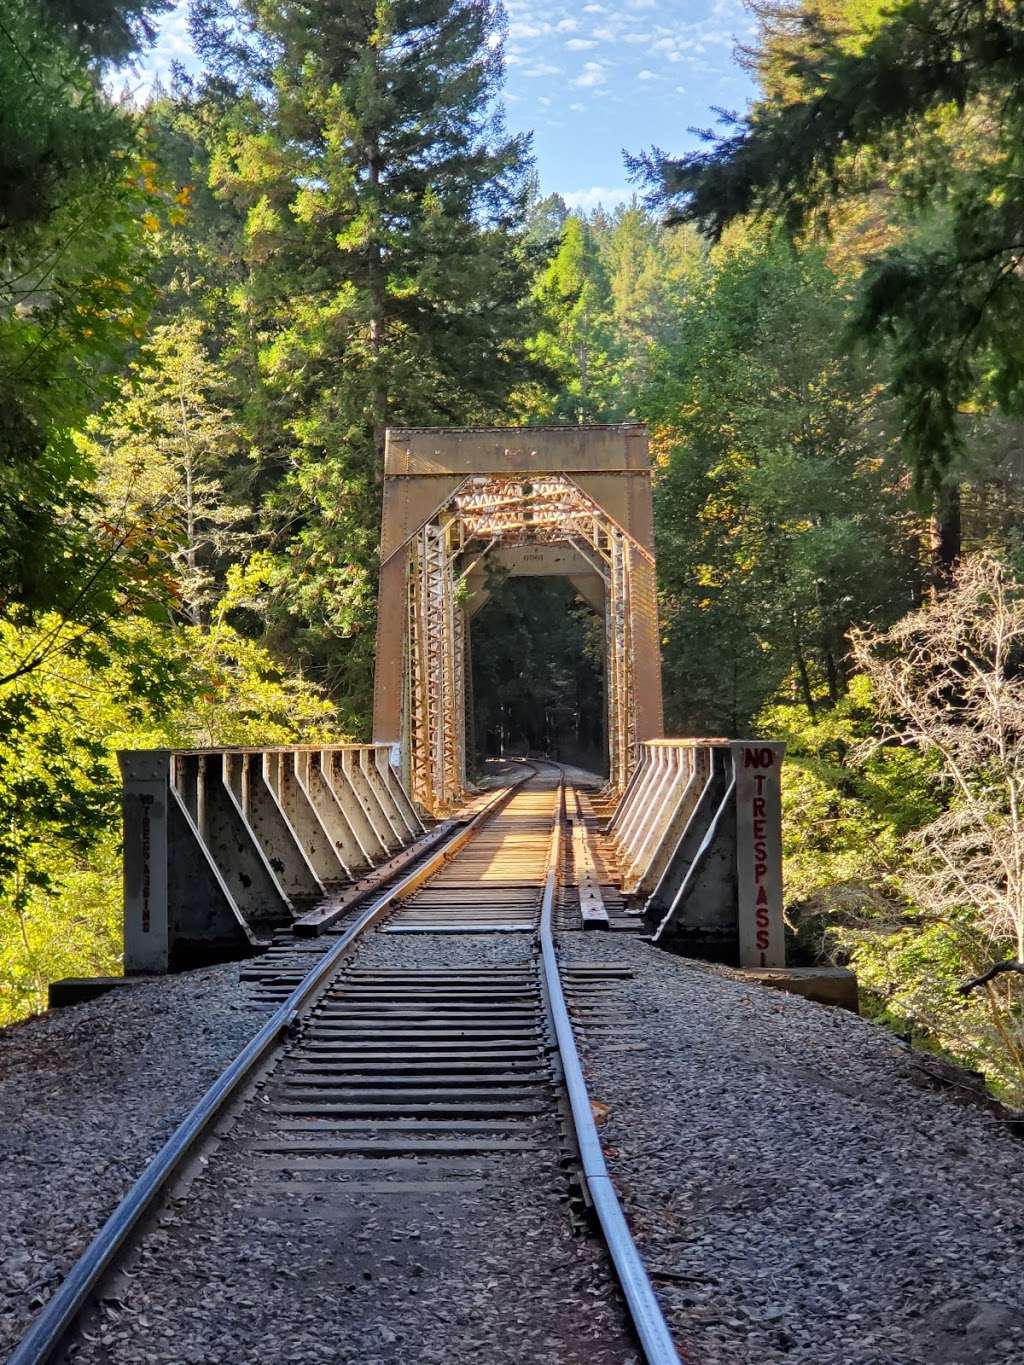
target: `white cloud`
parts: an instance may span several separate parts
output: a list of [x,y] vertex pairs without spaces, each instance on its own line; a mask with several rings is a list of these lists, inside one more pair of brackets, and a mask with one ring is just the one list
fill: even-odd
[[529,39],[541,36],[546,30],[548,26],[539,27],[531,23],[519,22],[513,22],[509,27],[509,37],[514,40],[521,39]]
[[569,106],[570,111],[577,112],[585,112],[585,106],[580,103],[571,103]]
[[594,28],[593,33],[594,37],[603,41],[615,41],[619,35],[616,30],[607,26]]
[[192,47],[188,26],[188,5],[180,2],[156,24],[157,35],[153,46],[142,54],[133,65],[132,71],[144,77],[167,79],[172,62],[179,61],[190,71],[196,71],[197,61]]
[[651,36],[649,33],[635,32],[630,32],[622,35],[622,40],[629,44],[642,44],[648,42]]
[[578,28],[578,24],[576,20],[571,18],[565,18],[556,25],[556,31],[561,32],[573,32]]
[[583,13],[594,14],[603,14],[607,12],[606,8],[599,4],[588,4],[583,7]]
[[568,51],[581,51],[591,49],[599,45],[594,40],[574,38],[568,41],[565,45]]
[[588,188],[564,193],[562,196],[569,208],[590,211],[601,205],[610,208],[620,203],[628,201],[632,193],[628,188],[593,186]]
[[600,62],[587,62],[581,75],[573,80],[572,84],[577,87],[584,88],[591,88],[603,85],[606,79],[605,69]]
[[525,77],[535,78],[558,75],[562,73],[562,68],[543,62],[538,62],[532,66],[523,68],[522,73]]
[[674,37],[669,36],[657,39],[651,46],[651,51],[671,52],[675,48],[676,42]]
[[649,10],[657,8],[657,0],[626,0],[630,8],[636,10]]
[[638,74],[638,79],[646,82],[664,79],[665,78],[648,69],[643,69]]

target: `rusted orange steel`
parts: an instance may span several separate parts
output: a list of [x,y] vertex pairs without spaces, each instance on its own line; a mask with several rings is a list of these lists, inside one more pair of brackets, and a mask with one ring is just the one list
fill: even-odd
[[391,429],[387,435],[373,729],[377,741],[395,745],[411,792],[426,809],[438,813],[459,802],[465,789],[469,621],[487,600],[485,561],[500,564],[509,574],[565,576],[604,618],[606,641],[606,695],[610,782],[622,790],[635,764],[638,744],[663,733],[650,474],[646,429],[638,424],[565,428]]

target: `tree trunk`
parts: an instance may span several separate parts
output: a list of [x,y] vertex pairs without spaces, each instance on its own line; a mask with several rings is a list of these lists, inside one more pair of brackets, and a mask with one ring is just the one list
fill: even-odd
[[843,678],[831,648],[826,642],[823,652],[824,664],[830,702],[834,707],[838,704],[845,690]]
[[797,667],[801,691],[805,704],[812,719],[816,718],[816,708],[809,674],[801,643],[797,621],[795,615],[791,619],[791,634],[795,660]]
[[949,583],[961,552],[962,527],[961,504],[961,489],[958,481],[950,480],[944,484],[937,494],[931,524],[931,542],[933,589],[940,589]]
[[387,295],[384,264],[380,239],[380,186],[383,160],[379,143],[375,140],[368,150],[368,177],[374,199],[374,207],[377,215],[368,251],[368,287],[370,310],[369,339],[373,370],[371,378],[370,410],[375,456],[375,478],[383,482],[386,428],[388,421],[388,387],[382,372],[382,360],[386,329]]

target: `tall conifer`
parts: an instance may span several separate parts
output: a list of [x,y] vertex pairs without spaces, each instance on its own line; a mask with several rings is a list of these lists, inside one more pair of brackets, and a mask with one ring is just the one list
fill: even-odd
[[208,91],[229,114],[210,168],[215,189],[244,211],[245,282],[236,292],[238,347],[257,357],[256,399],[251,412],[256,460],[267,462],[265,507],[276,550],[268,569],[279,607],[277,641],[319,674],[349,691],[367,671],[368,648],[345,649],[342,639],[369,641],[384,432],[387,425],[497,421],[509,393],[530,370],[523,343],[531,328],[528,249],[524,239],[529,160],[528,138],[507,136],[493,104],[502,72],[502,12],[488,0],[340,0],[282,5],[275,0],[200,0],[192,12],[198,45],[215,72]]

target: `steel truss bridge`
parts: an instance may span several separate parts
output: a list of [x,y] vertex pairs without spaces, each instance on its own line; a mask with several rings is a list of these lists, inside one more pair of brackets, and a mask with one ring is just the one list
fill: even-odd
[[471,688],[468,654],[472,618],[488,599],[486,568],[497,563],[511,575],[566,576],[604,620],[606,724],[610,786],[622,792],[636,764],[640,743],[662,735],[662,717],[649,456],[645,429],[637,424],[569,428],[433,429],[389,430],[386,451],[374,717],[375,741],[398,745],[400,768],[414,798],[433,815],[449,811],[464,800]]

